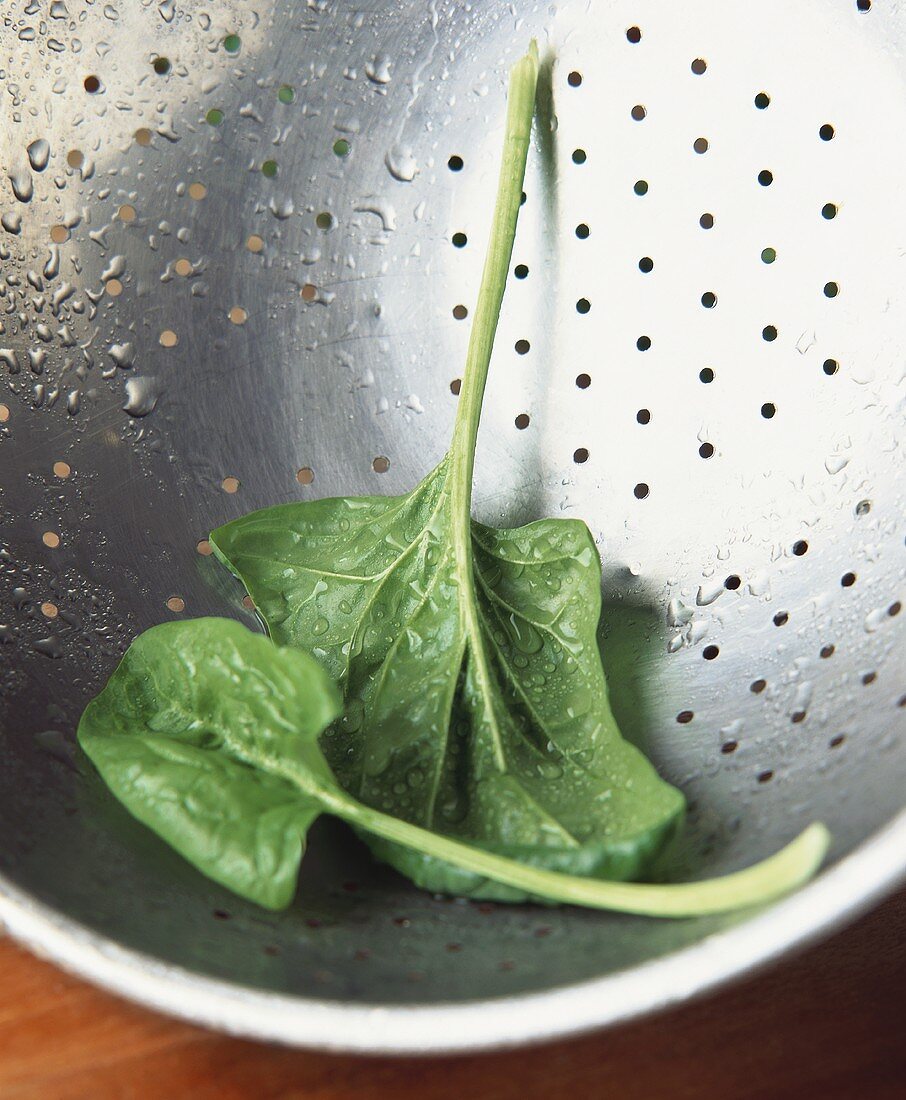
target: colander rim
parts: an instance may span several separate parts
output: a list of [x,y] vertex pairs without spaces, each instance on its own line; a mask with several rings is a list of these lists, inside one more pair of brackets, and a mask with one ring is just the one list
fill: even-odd
[[906,875],[906,810],[802,889],[743,922],[662,957],[602,977],[527,994],[452,1003],[363,1004],[269,993],[202,975],[123,946],[52,909],[0,875],[0,927],[35,954],[100,987],[153,1010],[234,1035],[303,1048],[341,1053],[426,1055],[498,1049],[569,1037],[678,1005],[777,959],[851,920],[895,888]]

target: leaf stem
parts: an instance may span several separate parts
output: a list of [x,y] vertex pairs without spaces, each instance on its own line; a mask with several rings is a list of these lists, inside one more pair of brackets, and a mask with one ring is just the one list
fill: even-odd
[[721,877],[688,883],[662,884],[611,882],[559,873],[520,863],[429,831],[357,803],[344,794],[323,798],[326,809],[367,831],[504,884],[553,901],[653,917],[689,917],[723,913],[771,901],[805,883],[819,867],[828,849],[830,834],[821,823],[812,824],[780,851],[753,866]]
[[480,413],[513,247],[533,118],[539,65],[537,43],[533,40],[527,54],[512,68],[509,84],[507,121],[497,195],[483,272],[472,327],[452,444],[450,479],[454,521],[460,547],[468,547],[473,466]]

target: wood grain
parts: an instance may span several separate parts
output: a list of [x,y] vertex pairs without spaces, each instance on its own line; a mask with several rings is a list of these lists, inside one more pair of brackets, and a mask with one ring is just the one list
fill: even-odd
[[622,1100],[717,1098],[721,1100],[798,1100],[812,1096],[828,1100],[901,1099],[906,1093],[906,1043],[902,1042],[906,975],[906,890],[844,932],[761,975],[684,1008],[605,1033],[516,1052],[424,1060],[344,1057],[300,1052],[225,1037],[163,1018],[95,989],[31,957],[9,942],[0,943],[0,1096],[4,1100],[183,1100],[391,1100],[523,1100],[614,1096]]

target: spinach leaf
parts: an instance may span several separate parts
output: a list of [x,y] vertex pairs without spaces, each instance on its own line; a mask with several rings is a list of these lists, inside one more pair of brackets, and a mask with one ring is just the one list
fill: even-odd
[[[637,878],[678,824],[685,804],[680,793],[662,780],[642,754],[622,739],[611,711],[596,636],[600,607],[600,562],[591,534],[579,520],[546,519],[512,531],[489,528],[470,520],[472,470],[481,404],[511,256],[534,109],[538,59],[534,50],[513,69],[500,186],[451,447],[444,461],[412,492],[402,497],[345,498],[290,504],[260,511],[215,530],[209,538],[217,556],[242,579],[276,642],[312,650],[341,685],[345,701],[345,718],[322,743],[341,784],[358,799],[427,828],[539,866],[612,879]],[[424,888],[513,899],[514,893],[380,841],[373,850]]]
[[274,910],[290,903],[308,828],[321,812],[337,815],[366,833],[535,896],[592,907],[663,916],[685,916],[723,911],[767,901],[799,884],[812,874],[826,851],[827,832],[816,824],[770,860],[720,880],[667,886],[603,882],[539,869],[463,844],[362,805],[339,786],[320,750],[317,735],[338,713],[339,695],[317,662],[300,650],[282,648],[231,620],[201,619],[162,625],[145,632],[132,645],[101,695],[90,704],[79,723],[79,741],[109,786],[126,807],[204,873],[243,896]]
[[279,762],[301,762],[311,776],[326,784],[334,782],[315,742],[319,732],[341,712],[340,697],[331,680],[313,658],[300,651],[281,650],[236,622],[222,619],[202,619],[156,626],[135,640],[103,692],[89,704],[79,723],[78,740],[110,788],[133,815],[156,832],[202,872],[237,893],[270,908],[282,908],[292,899],[307,828],[322,810],[313,794],[282,774]]

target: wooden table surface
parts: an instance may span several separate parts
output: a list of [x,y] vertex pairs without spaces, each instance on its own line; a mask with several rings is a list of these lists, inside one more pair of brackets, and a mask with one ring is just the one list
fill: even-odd
[[423,1060],[349,1057],[300,1052],[228,1038],[158,1016],[99,991],[26,954],[8,941],[0,944],[0,1099],[5,1100],[215,1100],[342,1100],[546,1100],[612,1097],[624,1100],[715,1098],[722,1100],[871,1100],[906,1097],[906,1044],[903,1040],[906,972],[906,890],[834,938],[751,979],[681,1009],[600,1034],[514,1052]]

